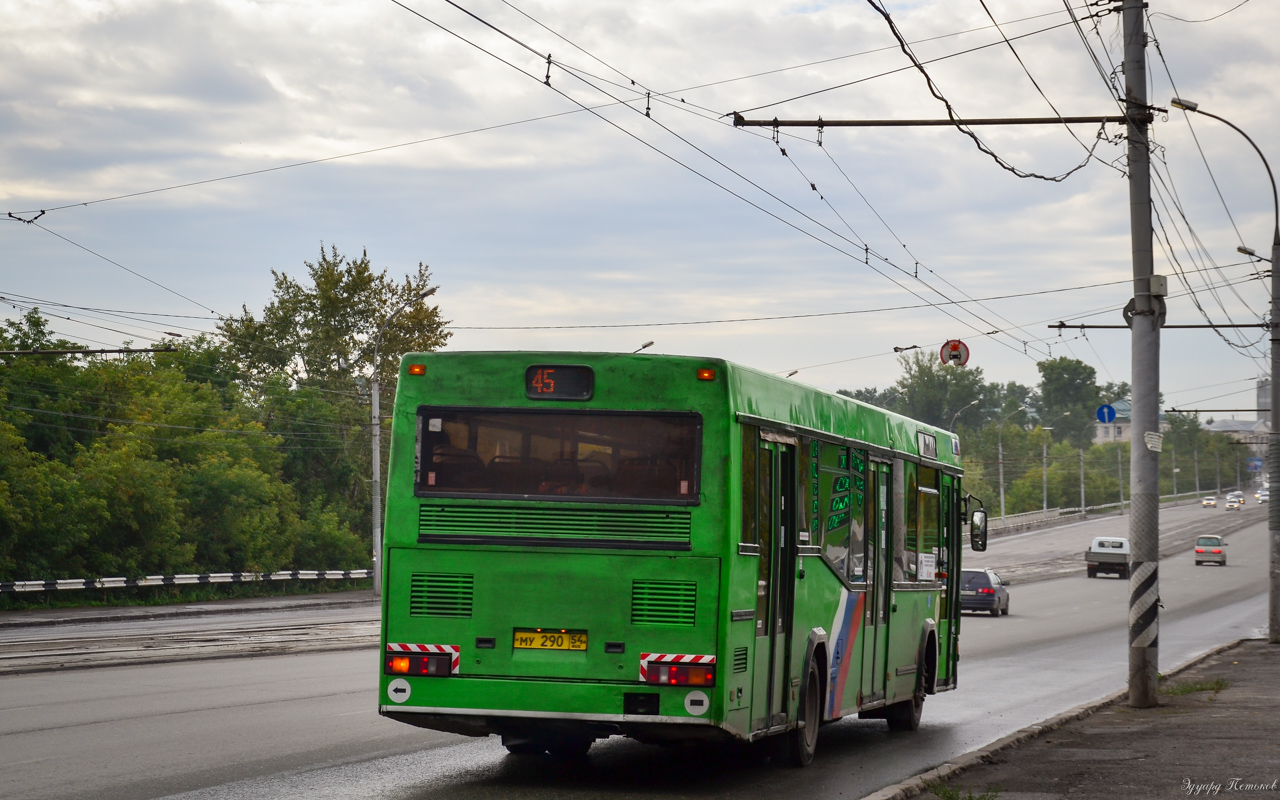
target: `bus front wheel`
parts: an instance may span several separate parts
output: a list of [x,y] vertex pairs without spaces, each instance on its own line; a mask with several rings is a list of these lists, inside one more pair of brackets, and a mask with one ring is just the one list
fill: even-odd
[[804,767],[810,764],[814,757],[820,722],[821,685],[816,667],[811,664],[808,671],[803,701],[799,710],[799,722],[803,723],[785,735],[785,753],[788,764],[794,767]]

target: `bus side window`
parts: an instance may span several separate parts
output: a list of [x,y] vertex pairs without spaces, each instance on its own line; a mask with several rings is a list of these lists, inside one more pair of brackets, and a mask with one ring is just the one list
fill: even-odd
[[906,514],[905,539],[903,545],[904,581],[916,581],[918,573],[918,558],[920,538],[919,523],[920,517],[918,501],[919,491],[919,466],[913,462],[904,462],[904,475],[906,488],[904,500]]
[[755,544],[759,542],[759,523],[757,518],[759,449],[760,443],[758,427],[743,424],[742,429],[742,527],[741,542]]
[[851,502],[851,526],[849,542],[848,578],[851,583],[861,583],[867,581],[866,558],[866,544],[867,536],[866,513],[867,470],[868,464],[866,451],[852,450],[850,456]]

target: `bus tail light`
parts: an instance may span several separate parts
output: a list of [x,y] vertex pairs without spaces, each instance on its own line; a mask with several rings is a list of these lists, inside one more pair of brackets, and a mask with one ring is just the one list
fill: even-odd
[[647,677],[649,683],[664,685],[693,686],[711,687],[715,685],[715,667],[711,665],[698,665],[650,664]]
[[425,375],[425,364],[408,364],[408,375],[419,376]]
[[716,374],[716,370],[708,368],[699,368],[697,371],[697,379],[703,381],[711,381],[715,380]]
[[404,675],[438,677],[450,677],[453,673],[451,662],[453,658],[448,654],[430,654],[419,656],[398,656],[388,655],[384,672],[389,675]]

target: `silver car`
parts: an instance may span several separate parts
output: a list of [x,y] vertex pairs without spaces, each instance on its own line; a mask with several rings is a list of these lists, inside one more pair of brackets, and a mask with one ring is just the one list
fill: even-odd
[[1221,536],[1211,535],[1197,538],[1194,551],[1196,565],[1209,564],[1217,564],[1221,566],[1226,566],[1226,557],[1225,550],[1226,544]]

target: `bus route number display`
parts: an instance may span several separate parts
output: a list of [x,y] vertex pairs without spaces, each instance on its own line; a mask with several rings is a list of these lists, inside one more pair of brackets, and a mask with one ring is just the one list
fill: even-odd
[[590,367],[582,366],[548,365],[533,365],[526,369],[525,380],[527,397],[536,400],[590,400],[593,394],[594,384],[594,373]]

